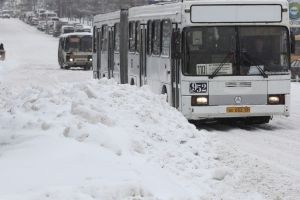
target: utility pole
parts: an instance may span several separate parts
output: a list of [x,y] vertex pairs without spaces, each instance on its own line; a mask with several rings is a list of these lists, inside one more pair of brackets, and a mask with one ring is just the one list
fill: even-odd
[[36,9],[37,0],[32,0],[32,10],[35,11]]

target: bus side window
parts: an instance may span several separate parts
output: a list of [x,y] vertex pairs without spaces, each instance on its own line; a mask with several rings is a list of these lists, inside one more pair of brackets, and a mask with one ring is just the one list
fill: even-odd
[[161,51],[161,55],[165,56],[169,56],[170,54],[171,35],[172,31],[172,24],[170,20],[166,20],[162,21],[162,40]]
[[93,28],[93,52],[96,53],[97,51],[97,45],[96,47],[97,41],[97,29],[95,25]]
[[153,23],[152,32],[153,36],[152,34],[152,40],[153,44],[152,45],[152,49],[153,55],[160,55],[161,45],[161,27],[160,20],[155,20]]
[[140,50],[140,36],[141,38],[140,33],[140,22],[136,22],[136,24],[135,28],[136,34],[135,33],[136,37],[136,52],[138,52],[139,54]]
[[97,41],[96,45],[97,51],[101,52],[102,46],[102,28],[98,28],[97,31]]
[[152,21],[148,21],[147,24],[147,54],[150,55],[151,55],[152,51],[151,52],[152,48]]
[[136,23],[134,22],[130,22],[129,25],[129,51],[131,52],[135,52],[136,48],[135,42],[136,40],[136,28],[135,30]]
[[60,38],[59,43],[59,49],[63,48],[62,47],[62,42],[63,38]]
[[61,38],[61,42],[60,46],[61,44],[61,49],[64,50],[65,48],[65,38]]
[[114,31],[115,29],[114,34],[114,50],[115,52],[119,52],[120,48],[120,24],[118,23],[117,22],[114,26]]
[[107,25],[103,25],[102,28],[102,32],[101,43],[101,47],[102,51],[107,51],[108,47],[108,27]]

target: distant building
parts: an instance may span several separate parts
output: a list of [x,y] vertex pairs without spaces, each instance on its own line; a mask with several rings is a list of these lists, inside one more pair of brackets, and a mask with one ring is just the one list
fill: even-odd
[[35,5],[36,1],[37,0],[19,0],[18,2],[18,6],[20,10],[24,12],[25,11],[30,11],[34,10]]

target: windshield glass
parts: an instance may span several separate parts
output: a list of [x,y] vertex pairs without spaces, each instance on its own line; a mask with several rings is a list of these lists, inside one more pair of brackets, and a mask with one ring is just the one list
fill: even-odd
[[92,36],[83,36],[81,39],[81,51],[86,52],[92,52]]
[[80,37],[76,36],[73,36],[68,38],[67,37],[65,49],[68,52],[91,52],[92,50],[92,36],[84,36]]
[[288,30],[283,27],[246,27],[206,27],[190,28],[186,30],[184,35],[185,39],[184,50],[185,52],[184,57],[185,63],[183,69],[183,73],[187,75],[197,75],[208,76],[213,74],[218,76],[223,75],[248,75],[271,74],[277,74],[289,71]]
[[47,16],[49,18],[58,16],[54,13],[48,13]]
[[72,27],[65,27],[67,28],[63,28],[63,34],[69,33],[73,33],[74,32],[74,28]]

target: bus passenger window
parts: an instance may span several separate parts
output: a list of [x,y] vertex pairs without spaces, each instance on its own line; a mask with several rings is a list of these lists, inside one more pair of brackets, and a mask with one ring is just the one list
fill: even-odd
[[93,28],[93,52],[96,53],[97,49],[97,45],[96,47],[97,41],[97,29],[95,25]]
[[103,26],[102,27],[102,36],[101,45],[102,51],[107,51],[108,49],[108,27],[109,26],[105,25]]
[[147,54],[150,55],[151,55],[152,51],[151,52],[152,48],[152,21],[148,21],[147,24]]
[[161,45],[161,29],[160,20],[157,20],[153,22],[152,33],[153,34],[152,37],[153,46],[152,51],[154,55],[160,55]]
[[136,28],[135,26],[136,34],[136,52],[138,52],[139,54],[140,50],[140,36],[141,38],[140,29],[140,22],[136,22]]
[[170,54],[171,35],[172,25],[170,21],[171,20],[164,20],[162,23],[162,50],[161,54],[165,56],[169,56]]
[[115,29],[114,40],[114,50],[117,52],[119,52],[120,48],[120,25],[118,22],[116,25],[115,23],[114,31]]
[[102,33],[101,28],[98,28],[97,31],[97,42],[96,40],[97,44],[96,42],[96,49],[98,50],[95,50],[101,52],[102,46],[101,47],[102,43]]
[[135,40],[136,35],[135,24],[135,22],[130,22],[129,25],[129,51],[131,52],[135,52],[135,48],[136,48],[135,44],[136,38]]

